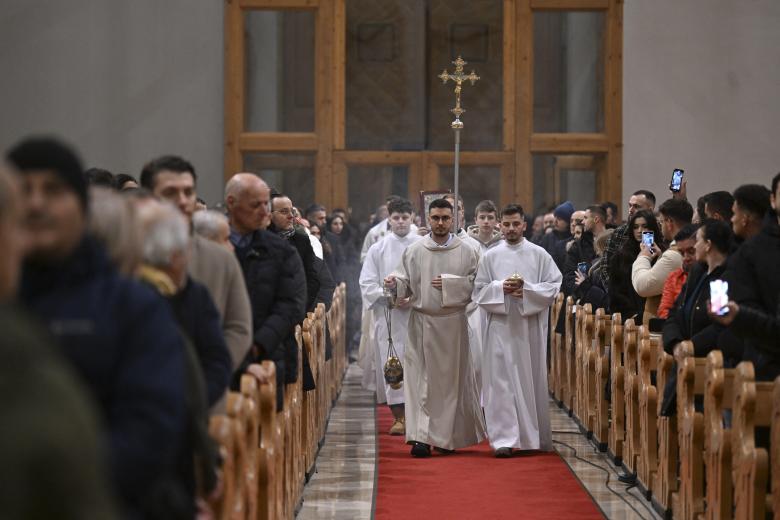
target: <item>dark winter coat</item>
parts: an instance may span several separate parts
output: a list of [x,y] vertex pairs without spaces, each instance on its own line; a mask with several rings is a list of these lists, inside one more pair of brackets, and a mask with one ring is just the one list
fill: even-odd
[[614,253],[609,262],[607,286],[609,294],[610,306],[610,314],[619,313],[624,321],[632,317],[641,322],[643,315],[645,299],[638,295],[633,286],[631,276],[633,263],[639,252],[639,245],[633,240],[630,248],[624,242],[624,247]]
[[[689,340],[694,344],[694,356],[699,357],[705,357],[710,351],[718,348],[718,338],[724,328],[711,320],[707,313],[707,303],[710,297],[710,291],[709,282],[721,278],[725,270],[725,265],[720,266],[708,274],[706,264],[698,263],[692,266],[686,283],[677,299],[664,324],[662,337],[664,349],[667,353],[672,354],[675,346],[682,341]],[[676,412],[677,382],[676,364],[664,389],[661,414],[665,416],[673,416]],[[690,313],[685,312],[685,306],[690,302]],[[697,294],[696,287],[700,287]]]
[[169,299],[171,305],[180,327],[194,346],[206,385],[208,405],[213,406],[223,395],[229,382],[232,371],[232,365],[230,356],[222,334],[221,319],[207,288],[201,284],[188,277],[185,287]]
[[159,495],[160,487],[170,484],[181,437],[185,426],[184,365],[183,344],[174,318],[167,303],[151,289],[136,281],[121,276],[111,264],[102,246],[87,236],[67,259],[54,265],[25,264],[20,292],[20,301],[44,323],[59,343],[60,350],[86,384],[101,411],[115,490],[122,500],[128,517],[153,507],[149,502]]
[[776,216],[770,213],[765,220],[763,229],[759,234],[745,241],[737,251],[729,260],[729,267],[725,276],[729,283],[729,295],[741,308],[730,328],[744,340],[743,359],[753,361],[756,371],[756,377],[760,380],[773,380],[780,372],[780,337],[777,318],[780,307],[780,276],[777,271],[780,264],[780,229]]
[[270,359],[275,363],[277,371],[277,404],[281,403],[285,383],[297,380],[297,347],[292,353],[290,340],[294,341],[295,327],[305,318],[306,294],[306,280],[300,256],[289,242],[269,231],[259,230],[254,232],[248,246],[235,248],[235,252],[243,271],[252,308],[254,346],[233,378],[232,387],[238,388],[240,376],[250,364]]
[[562,285],[561,290],[566,296],[574,294],[576,286],[575,283],[575,272],[579,263],[584,262],[589,265],[596,256],[594,246],[594,237],[592,232],[587,231],[582,234],[579,240],[575,240],[566,255],[566,259],[564,264]]
[[111,483],[107,477],[96,408],[83,383],[75,376],[73,368],[59,355],[57,343],[42,331],[42,327],[19,310],[4,304],[0,306],[0,400],[0,466],[0,501],[3,518],[14,519],[31,518],[71,520],[99,518],[109,520],[120,518],[115,506]]
[[563,272],[565,267],[566,253],[565,247],[567,242],[573,238],[569,230],[567,229],[564,233],[557,230],[547,233],[543,236],[539,245],[545,249],[552,257],[560,271]]
[[[295,249],[298,253],[303,265],[306,283],[306,311],[310,312],[314,311],[316,298],[319,291],[320,284],[315,263],[316,256],[312,247],[309,235],[303,230],[297,230],[287,238],[289,242]],[[271,225],[268,230],[278,234],[278,230]]]
[[[675,346],[681,341],[690,340],[694,346],[694,356],[703,357],[716,348],[722,326],[712,321],[707,312],[707,303],[710,297],[709,281],[721,279],[725,270],[725,265],[719,266],[708,274],[706,264],[697,263],[692,266],[687,281],[669,314],[663,328],[663,344],[666,352],[672,354]],[[695,297],[695,301],[691,307],[690,313],[686,314],[685,307],[689,300]],[[693,293],[701,283],[700,289],[697,295]]]

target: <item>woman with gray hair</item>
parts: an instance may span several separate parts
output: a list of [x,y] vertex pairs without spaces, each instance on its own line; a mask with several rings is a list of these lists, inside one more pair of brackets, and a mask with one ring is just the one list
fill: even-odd
[[231,374],[232,364],[222,333],[219,314],[206,287],[193,280],[187,273],[187,264],[190,240],[187,223],[183,215],[171,205],[154,201],[148,201],[139,206],[139,218],[143,232],[143,251],[144,263],[139,270],[139,276],[165,296],[171,305],[180,327],[195,347],[206,381],[209,405],[213,405],[222,397]]
[[[187,273],[190,239],[187,221],[173,205],[150,199],[138,203],[138,216],[143,234],[143,264],[138,271],[139,278],[157,290],[170,304],[186,344],[185,352],[188,392],[187,408],[191,416],[184,449],[176,456],[188,496],[192,498],[193,509],[197,497],[208,495],[216,486],[216,455],[208,438],[207,426],[208,408],[216,404],[225,393],[232,370],[232,363],[222,333],[220,317],[207,288],[191,278]],[[194,459],[199,465],[197,472],[193,465]],[[196,480],[196,473],[202,477]]]
[[233,244],[229,241],[230,231],[227,216],[220,212],[213,210],[196,211],[193,215],[193,227],[195,233],[224,247],[233,254],[234,249]]

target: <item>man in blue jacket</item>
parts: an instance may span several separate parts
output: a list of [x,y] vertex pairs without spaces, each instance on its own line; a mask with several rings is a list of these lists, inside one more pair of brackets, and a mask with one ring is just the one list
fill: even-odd
[[184,373],[182,342],[167,304],[150,289],[119,274],[110,262],[105,251],[86,231],[88,206],[87,189],[80,161],[71,149],[56,140],[45,138],[30,138],[16,145],[7,154],[8,163],[19,173],[25,205],[24,225],[29,236],[20,289],[20,301],[44,323],[59,342],[58,347],[90,390],[101,413],[104,441],[115,491],[122,500],[126,518],[173,518],[181,510],[176,500],[181,498],[173,464],[184,430]]

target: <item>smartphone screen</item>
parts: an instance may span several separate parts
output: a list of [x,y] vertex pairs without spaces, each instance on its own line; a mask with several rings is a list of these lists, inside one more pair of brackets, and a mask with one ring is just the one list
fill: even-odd
[[710,309],[712,313],[721,316],[728,313],[728,282],[723,280],[714,280],[710,282]]
[[674,192],[680,192],[682,185],[682,181],[684,173],[684,170],[680,169],[674,169],[671,180],[670,185],[670,189]]
[[642,233],[642,241],[648,249],[652,252],[654,240],[654,233],[652,232],[647,232],[647,231]]
[[577,267],[581,274],[587,276],[588,270],[588,264],[585,262],[582,262],[578,263]]

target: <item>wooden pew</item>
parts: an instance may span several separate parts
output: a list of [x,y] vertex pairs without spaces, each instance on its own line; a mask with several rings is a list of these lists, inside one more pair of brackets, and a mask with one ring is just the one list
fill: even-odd
[[222,464],[220,471],[221,479],[221,493],[209,501],[210,506],[217,520],[232,520],[233,497],[235,488],[234,479],[235,474],[234,467],[234,440],[232,419],[224,415],[215,415],[209,419],[209,431],[210,435],[218,445]]
[[[314,406],[316,399],[313,391],[308,391],[303,393],[303,429],[302,431],[304,448],[304,463],[306,479],[310,478],[313,471],[315,454],[314,447],[316,443],[315,406]],[[316,383],[318,376],[318,367],[316,363],[317,356],[316,333],[314,330],[314,316],[310,313],[308,317],[303,321],[302,333],[304,348],[306,349],[312,374]]]
[[772,505],[773,519],[780,520],[780,376],[774,380],[773,401],[773,410],[770,440],[771,452],[771,458],[772,500]]
[[663,351],[660,341],[651,340],[649,335],[640,335],[638,362],[640,453],[637,465],[637,476],[638,486],[647,498],[651,498],[654,487],[654,482],[658,467],[658,422],[659,392],[653,379],[657,372],[659,351]]
[[[327,419],[340,389],[346,366],[346,286],[342,283],[334,293],[334,305],[327,313],[322,305],[308,315],[302,326],[296,327],[296,341],[300,361],[303,348],[307,349],[318,389],[304,394],[302,390],[302,363],[298,363],[298,381],[285,387],[284,410],[276,412],[275,365],[269,361],[263,362],[263,368],[269,376],[269,382],[260,384],[254,376],[247,374],[241,377],[241,393],[229,392],[226,403],[226,414],[210,418],[209,431],[218,444],[223,461],[221,496],[209,499],[216,518],[223,520],[256,519],[261,520],[292,519],[302,498],[304,475],[313,470],[318,447],[324,436]],[[333,359],[325,363],[325,319],[330,319],[329,333],[333,344]]]
[[233,482],[234,490],[232,494],[232,502],[230,516],[233,520],[241,520],[247,517],[246,501],[250,491],[247,487],[247,475],[251,470],[251,459],[247,442],[247,435],[255,436],[250,430],[254,423],[250,419],[249,415],[253,410],[248,401],[241,393],[230,391],[227,395],[227,407],[226,412],[231,421],[233,440]]
[[571,413],[574,407],[576,388],[575,349],[574,336],[576,325],[574,311],[576,310],[573,299],[570,295],[566,300],[564,321],[565,325],[565,331],[562,340],[563,361],[564,365],[563,402],[564,408]]
[[610,377],[611,399],[611,417],[608,440],[608,454],[616,465],[622,464],[623,451],[625,436],[625,405],[623,359],[623,333],[624,329],[620,314],[616,312],[612,319],[612,331],[610,347]]
[[593,338],[594,317],[591,304],[587,304],[583,306],[577,306],[576,342],[575,346],[576,350],[575,354],[576,364],[577,397],[576,416],[582,429],[590,434],[593,429],[588,427],[588,409],[587,405],[588,397],[588,386],[590,373],[588,364],[589,360],[589,353],[592,348]]
[[657,416],[658,455],[656,475],[653,481],[653,493],[652,502],[655,509],[666,514],[671,512],[672,506],[672,492],[677,491],[677,455],[678,451],[677,444],[677,417],[664,417],[660,416],[663,399],[663,393],[667,382],[671,376],[674,364],[674,358],[659,347],[656,366]]
[[599,450],[603,452],[607,450],[609,431],[609,412],[610,404],[606,398],[607,385],[611,383],[609,376],[610,364],[609,351],[612,334],[612,317],[605,314],[604,309],[597,309],[594,335],[595,353],[595,389],[594,393],[595,419],[595,425],[593,431],[593,438]]
[[724,426],[723,415],[726,410],[730,411],[733,406],[735,369],[726,369],[723,365],[723,357],[721,351],[711,351],[707,357],[707,373],[705,381],[704,416],[705,478],[706,482],[705,499],[706,508],[705,517],[712,520],[730,517],[732,513],[733,499],[731,479],[732,458],[731,445],[731,429]]
[[589,304],[585,304],[585,318],[586,322],[583,325],[583,355],[582,364],[583,382],[582,421],[585,429],[591,439],[596,428],[596,368],[598,356],[598,347],[596,341],[596,321],[604,318],[603,310],[597,310],[595,315],[592,311],[592,306]]
[[767,449],[755,445],[755,431],[757,427],[768,427],[772,426],[774,382],[756,382],[752,362],[742,362],[736,367],[735,384],[735,395],[733,411],[732,445],[733,451],[733,474],[735,517],[742,519],[764,519],[767,512],[778,514],[770,508],[774,505],[771,497],[767,492],[769,473],[769,455]]
[[548,378],[548,385],[550,393],[555,401],[560,404],[561,400],[560,385],[560,368],[559,364],[562,357],[559,351],[561,335],[555,332],[559,317],[564,301],[564,297],[563,293],[558,293],[552,306],[550,314],[549,333],[550,364]]
[[[292,484],[295,486],[296,504],[300,505],[302,499],[305,480],[305,438],[303,430],[304,426],[304,407],[302,371],[302,362],[299,366],[298,379],[294,389],[293,404],[294,416],[293,441],[295,446],[294,451],[293,478]],[[296,343],[299,359],[302,359],[303,344],[302,327],[298,325],[295,332]]]
[[641,440],[639,424],[639,386],[638,363],[639,335],[641,334],[649,338],[649,334],[643,326],[638,327],[633,320],[627,320],[624,327],[623,369],[624,373],[625,439],[623,458],[623,468],[629,474],[637,474],[637,462],[640,455]]
[[704,395],[707,358],[693,357],[693,344],[687,341],[678,345],[676,358],[677,366],[677,414],[679,458],[679,477],[678,492],[673,494],[673,503],[675,518],[693,520],[704,512],[704,496],[703,489],[704,481],[703,460],[704,438],[704,414],[695,410],[695,398]]
[[[259,479],[258,475],[260,436],[260,400],[259,383],[255,377],[247,374],[241,376],[240,385],[240,390],[245,399],[246,407],[246,433],[245,440],[246,444],[245,459],[246,471],[245,494],[245,507],[247,518],[258,518]],[[230,401],[227,409],[231,407]]]
[[582,431],[582,412],[580,409],[582,398],[582,327],[584,312],[583,307],[575,302],[573,309],[574,317],[574,322],[572,335],[575,343],[571,346],[573,354],[574,386],[571,409],[572,416]]
[[325,359],[325,352],[326,348],[325,337],[325,305],[321,303],[315,308],[316,329],[318,348],[318,356],[317,361],[320,375],[319,382],[315,391],[317,398],[317,453],[324,439],[328,411],[332,403],[330,398],[329,379],[329,366]]

